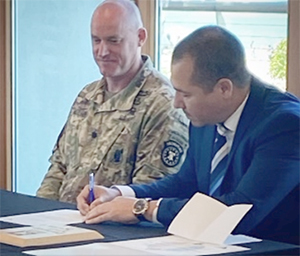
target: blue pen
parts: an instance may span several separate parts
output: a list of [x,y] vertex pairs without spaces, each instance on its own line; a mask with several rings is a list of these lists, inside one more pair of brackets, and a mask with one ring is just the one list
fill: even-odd
[[93,188],[94,190],[94,173],[90,173],[89,176],[89,204],[90,204],[95,200],[94,193]]

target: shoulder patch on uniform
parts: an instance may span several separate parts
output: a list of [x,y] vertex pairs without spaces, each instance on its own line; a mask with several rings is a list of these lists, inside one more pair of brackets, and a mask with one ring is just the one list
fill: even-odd
[[161,155],[161,159],[164,165],[168,167],[174,167],[178,165],[180,161],[181,157],[183,153],[183,149],[180,144],[179,145],[176,141],[170,140],[166,142],[164,142],[164,147],[162,150]]

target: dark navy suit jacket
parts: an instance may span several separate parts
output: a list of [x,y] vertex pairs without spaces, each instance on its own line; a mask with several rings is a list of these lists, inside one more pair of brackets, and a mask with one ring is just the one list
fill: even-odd
[[[253,204],[252,208],[246,215],[233,232],[240,233],[262,238],[295,243],[299,243],[299,189],[300,155],[299,148],[300,104],[298,99],[288,93],[283,93],[272,87],[268,86],[253,78],[251,84],[250,94],[240,118],[228,160],[227,171],[221,186],[221,196],[216,198],[227,205],[243,203]],[[209,190],[209,177],[215,126],[194,127],[190,125],[189,149],[184,163],[179,172],[150,184],[140,185],[131,185],[138,197],[149,197],[156,199],[163,197],[159,208],[157,217],[160,222],[168,226],[176,215],[188,200],[197,192],[208,194]]]

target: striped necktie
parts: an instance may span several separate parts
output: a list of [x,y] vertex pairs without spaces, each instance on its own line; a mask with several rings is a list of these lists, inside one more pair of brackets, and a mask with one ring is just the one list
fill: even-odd
[[225,173],[225,169],[228,157],[229,150],[230,150],[225,136],[228,131],[228,129],[223,125],[217,125],[217,126],[213,151],[212,158],[210,176],[210,190],[209,194],[212,195],[218,195],[218,193],[220,193],[219,189],[224,177]]

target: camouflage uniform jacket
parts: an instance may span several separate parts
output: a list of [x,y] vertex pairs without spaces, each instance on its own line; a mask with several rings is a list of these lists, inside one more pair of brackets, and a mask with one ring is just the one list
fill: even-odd
[[95,174],[95,183],[106,186],[110,186],[114,184],[147,183],[178,171],[184,159],[188,144],[188,135],[187,120],[181,111],[173,108],[174,91],[168,80],[152,67],[152,63],[149,57],[143,56],[145,62],[141,69],[129,85],[121,91],[106,101],[104,101],[105,87],[105,80],[96,81],[88,85],[80,92],[73,105],[66,123],[58,139],[50,160],[51,165],[37,193],[38,196],[74,203],[78,194],[88,182],[88,175],[92,170]]

